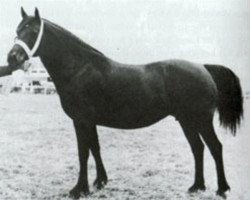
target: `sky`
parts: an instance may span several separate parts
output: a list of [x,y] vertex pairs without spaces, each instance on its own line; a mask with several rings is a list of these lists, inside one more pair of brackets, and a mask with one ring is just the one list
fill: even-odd
[[229,67],[239,76],[242,81],[244,89],[250,90],[249,76],[250,72],[250,19],[250,6],[247,0],[211,0],[207,1],[201,0],[52,0],[1,0],[0,9],[0,66],[6,64],[6,58],[8,52],[12,46],[16,28],[21,19],[20,9],[22,5],[29,15],[33,15],[35,7],[38,8],[41,16],[69,30],[78,36],[84,41],[99,50],[112,59],[120,62],[138,64],[175,58],[184,59],[195,62],[204,63],[221,64]]

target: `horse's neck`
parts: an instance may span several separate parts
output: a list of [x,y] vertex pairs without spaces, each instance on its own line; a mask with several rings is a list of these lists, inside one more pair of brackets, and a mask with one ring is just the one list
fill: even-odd
[[73,77],[81,70],[86,66],[88,66],[88,62],[98,63],[99,60],[104,60],[108,59],[97,51],[91,51],[91,49],[85,49],[83,45],[75,42],[72,46],[69,41],[65,40],[65,36],[57,34],[54,32],[48,32],[51,30],[48,30],[47,34],[44,35],[44,41],[47,41],[42,44],[41,49],[45,49],[40,54],[41,59],[46,68],[54,82],[57,87],[58,88],[62,87],[62,84],[66,84],[70,82]]
[[62,82],[62,80],[68,81],[71,76],[72,76],[74,72],[72,68],[71,72],[69,67],[73,65],[73,60],[71,59],[69,54],[64,56],[59,52],[64,49],[62,49],[61,45],[58,45],[54,46],[50,44],[45,48],[48,49],[48,50],[42,53],[41,54],[40,56],[43,63],[48,72],[54,81],[55,83],[58,79],[58,81]]

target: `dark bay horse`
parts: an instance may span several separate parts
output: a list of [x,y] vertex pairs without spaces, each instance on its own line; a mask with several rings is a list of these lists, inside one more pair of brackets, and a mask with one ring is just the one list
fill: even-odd
[[208,147],[215,161],[218,179],[218,187],[217,194],[222,195],[230,189],[224,173],[222,146],[216,135],[212,122],[215,109],[218,109],[220,122],[225,127],[231,129],[232,133],[236,134],[236,129],[240,122],[243,115],[243,101],[240,83],[236,75],[228,68],[216,65],[203,65],[181,60],[170,60],[141,65],[126,65],[113,61],[97,50],[82,41],[68,31],[49,21],[41,18],[37,9],[34,16],[28,16],[21,8],[22,20],[17,28],[17,40],[8,55],[8,61],[10,65],[19,65],[32,56],[39,56],[54,82],[59,95],[62,107],[65,112],[73,121],[77,137],[80,167],[79,178],[77,184],[70,192],[73,197],[79,198],[81,194],[89,194],[87,166],[90,151],[96,162],[97,177],[93,184],[100,190],[108,181],[101,156],[96,125],[125,129],[134,129],[148,126],[170,115],[174,116],[179,122],[190,145],[194,156],[195,164],[195,177],[194,184],[189,188],[189,192],[195,192],[199,190],[205,190],[203,171],[203,154],[204,146],[201,137]]

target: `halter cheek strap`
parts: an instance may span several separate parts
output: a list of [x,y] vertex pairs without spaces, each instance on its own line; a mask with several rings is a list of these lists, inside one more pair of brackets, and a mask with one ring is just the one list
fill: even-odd
[[39,47],[39,45],[40,45],[44,30],[44,23],[42,19],[41,22],[39,33],[37,37],[36,41],[32,49],[30,49],[26,43],[21,40],[17,38],[15,41],[15,45],[16,44],[22,47],[28,56],[29,58],[33,57]]

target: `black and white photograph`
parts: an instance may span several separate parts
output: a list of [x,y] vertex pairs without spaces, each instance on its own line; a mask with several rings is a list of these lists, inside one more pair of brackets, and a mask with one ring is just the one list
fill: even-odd
[[250,2],[245,0],[104,0],[1,0],[0,5],[0,200],[100,200],[250,200],[250,46]]

